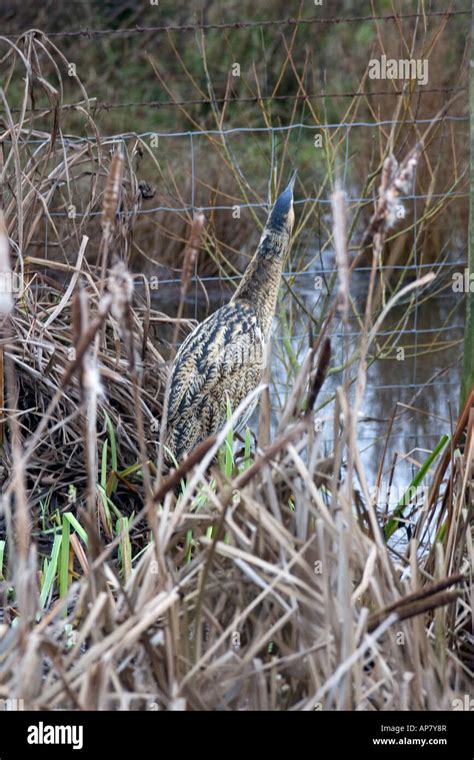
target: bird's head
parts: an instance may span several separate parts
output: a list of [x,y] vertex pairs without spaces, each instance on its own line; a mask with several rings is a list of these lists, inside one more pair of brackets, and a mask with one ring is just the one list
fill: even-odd
[[293,196],[293,192],[296,176],[295,171],[287,186],[277,199],[270,214],[267,224],[267,229],[278,233],[285,232],[290,236],[294,221]]

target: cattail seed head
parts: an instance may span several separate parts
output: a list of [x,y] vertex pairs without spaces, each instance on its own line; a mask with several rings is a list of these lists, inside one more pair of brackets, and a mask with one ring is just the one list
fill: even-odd
[[335,254],[339,283],[338,293],[339,307],[343,320],[346,321],[349,313],[349,294],[350,288],[349,265],[347,246],[347,228],[346,197],[344,192],[338,182],[332,197],[333,229]]
[[89,355],[86,360],[83,375],[83,384],[86,397],[89,401],[105,395],[100,378],[100,373],[97,365]]
[[400,216],[400,198],[410,193],[413,184],[416,168],[421,149],[418,144],[408,155],[400,165],[392,154],[385,159],[382,171],[377,204],[362,242],[363,245],[377,238],[379,249],[381,240],[387,231],[395,225]]
[[385,214],[387,230],[394,226],[398,218],[398,212],[400,205],[400,197],[409,194],[412,187],[413,180],[417,162],[417,155],[410,155],[399,167],[393,158],[396,167],[389,185],[385,193],[385,200],[386,210]]
[[132,302],[134,285],[133,280],[124,263],[120,260],[109,270],[108,285],[109,292],[112,296],[111,312],[120,324],[123,321],[127,308]]
[[102,212],[102,226],[105,235],[110,233],[114,225],[117,212],[119,208],[124,159],[120,147],[115,153],[112,158],[103,197]]

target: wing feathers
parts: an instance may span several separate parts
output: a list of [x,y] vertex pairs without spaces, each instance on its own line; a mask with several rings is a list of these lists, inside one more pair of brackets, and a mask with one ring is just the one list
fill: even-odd
[[260,383],[265,361],[265,347],[255,311],[250,304],[234,302],[224,306],[195,328],[182,345],[173,364],[168,412],[168,444],[178,459],[209,435],[218,432],[225,423],[227,416],[227,396],[233,409]]

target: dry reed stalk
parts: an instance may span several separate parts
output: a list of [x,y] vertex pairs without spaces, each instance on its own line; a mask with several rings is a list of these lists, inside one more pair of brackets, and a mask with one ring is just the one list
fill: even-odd
[[409,617],[420,614],[439,605],[449,604],[453,599],[458,598],[456,594],[445,597],[441,592],[453,585],[464,583],[467,579],[462,573],[457,574],[440,580],[432,584],[428,584],[406,596],[392,603],[382,610],[374,614],[369,618],[368,629],[373,631],[391,612],[397,612],[400,620]]
[[[14,308],[13,295],[13,274],[10,266],[9,241],[3,211],[0,209],[0,310],[2,351],[6,349],[6,354],[2,356],[2,375],[4,370],[5,401],[2,413],[6,413],[10,435],[10,442],[3,441],[2,454],[8,452],[5,461],[9,461],[8,486],[3,491],[0,503],[0,512],[4,517],[9,530],[9,562],[13,578],[20,620],[16,635],[20,654],[24,655],[28,648],[28,643],[25,637],[26,631],[33,627],[38,603],[38,593],[36,583],[36,552],[31,535],[32,528],[26,484],[26,470],[23,460],[23,443],[18,417],[19,402],[17,381],[13,362],[9,353],[13,348],[13,338],[11,316]],[[37,678],[30,685],[33,691]]]
[[138,357],[135,346],[132,317],[133,281],[123,262],[119,262],[109,271],[108,290],[112,295],[111,313],[117,322],[121,333],[127,345],[128,360],[133,392],[133,399],[134,409],[137,426],[137,434],[144,485],[144,498],[147,511],[147,515],[154,542],[157,559],[163,569],[165,565],[159,552],[157,519],[153,504],[152,485],[149,464],[146,449],[146,440],[141,400],[140,370],[137,365]]
[[[179,328],[183,313],[185,300],[189,287],[193,273],[197,264],[198,256],[202,244],[205,222],[205,216],[202,212],[196,211],[193,216],[189,239],[184,252],[183,262],[181,276],[180,298],[171,346],[172,354],[175,352]],[[167,421],[171,375],[169,372],[164,392],[162,414],[160,424],[157,464],[156,466],[157,472],[155,483],[155,489],[159,487],[164,461],[164,444],[166,436]]]
[[[5,223],[3,211],[0,211],[0,317],[4,322],[13,309],[13,297],[11,291],[11,284],[12,273],[10,264],[9,243],[7,231]],[[5,408],[5,389],[4,366],[4,347],[3,342],[0,348],[0,404],[2,411],[2,419],[0,423],[0,444],[3,445],[4,441],[4,428],[3,411]],[[10,281],[10,287],[7,286]]]
[[183,262],[181,270],[180,295],[173,337],[171,343],[173,352],[176,350],[179,328],[184,309],[185,300],[188,292],[192,277],[196,269],[199,252],[202,246],[202,241],[206,220],[205,216],[202,212],[198,211],[193,213],[193,217],[188,242],[185,248],[183,256]]

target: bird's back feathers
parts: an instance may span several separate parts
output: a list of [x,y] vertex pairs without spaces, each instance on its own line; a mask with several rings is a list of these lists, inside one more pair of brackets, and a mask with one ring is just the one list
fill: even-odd
[[[233,302],[222,307],[198,326],[183,343],[176,357],[172,370],[168,414],[168,434],[167,445],[177,460],[207,437],[218,432],[225,425],[227,414],[227,399],[234,410],[240,403],[261,381],[266,360],[266,347],[255,310],[251,304],[243,302]],[[245,416],[238,427],[247,419],[255,403]]]

